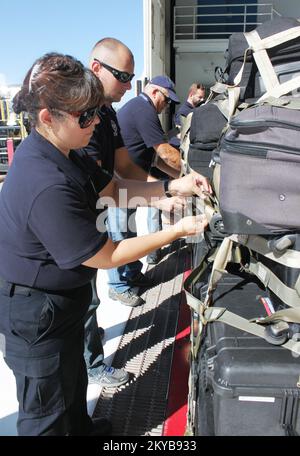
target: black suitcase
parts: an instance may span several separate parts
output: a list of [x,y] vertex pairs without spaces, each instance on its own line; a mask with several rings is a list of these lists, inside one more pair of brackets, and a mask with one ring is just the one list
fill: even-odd
[[[282,64],[274,65],[274,69],[277,76],[280,84],[282,84],[289,80],[298,76],[300,76],[300,64],[299,60]],[[254,98],[257,99],[261,97],[266,91],[262,78],[259,72],[257,72],[255,77],[254,88]],[[293,96],[300,96],[300,88],[294,90],[291,94]]]
[[[300,359],[290,351],[282,347],[270,344],[263,339],[220,322],[213,322],[205,326],[197,363],[198,373],[195,430],[196,435],[237,436],[268,436],[297,435],[300,431],[299,397],[300,393]],[[214,294],[214,306],[224,307],[233,312],[248,319],[260,316],[266,316],[266,310],[262,303],[264,297],[269,297],[268,293],[256,278],[246,273],[240,273],[235,265],[230,264],[228,269],[230,273],[221,279]],[[201,287],[201,295],[205,294],[207,284]]]
[[[229,37],[228,48],[226,54],[226,63],[224,72],[228,75],[226,82],[230,85],[234,85],[234,79],[243,65],[245,50],[249,48],[247,41],[243,33],[234,33]],[[280,80],[281,70],[280,66],[294,62],[296,66],[295,71],[291,71],[290,76],[285,79],[293,78],[298,73],[297,62],[299,62],[300,52],[300,37],[298,37],[268,50],[268,54]],[[240,100],[253,99],[255,96],[260,97],[265,91],[264,87],[256,84],[257,79],[257,67],[252,52],[248,52],[241,81],[239,85],[241,87]],[[256,29],[261,39],[271,36],[280,32],[288,30],[299,26],[299,22],[295,18],[281,17],[277,17],[258,26]]]
[[214,101],[200,106],[194,109],[191,122],[190,135],[190,145],[187,158],[188,165],[193,170],[211,179],[212,177],[212,168],[209,167],[212,157],[212,152],[217,146],[221,133],[227,122],[227,120],[221,112],[216,103],[221,97],[216,97]]

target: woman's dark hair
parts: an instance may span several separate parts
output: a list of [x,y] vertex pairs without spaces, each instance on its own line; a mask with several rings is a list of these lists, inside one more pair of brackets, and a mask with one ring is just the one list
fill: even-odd
[[31,124],[36,126],[38,115],[38,111],[44,107],[55,113],[58,110],[69,112],[77,112],[84,111],[89,108],[99,106],[103,103],[103,87],[99,79],[88,69],[84,67],[82,63],[71,56],[57,53],[49,53],[36,60],[26,75],[21,89],[16,95],[13,100],[13,108],[16,113],[27,112],[29,116]]

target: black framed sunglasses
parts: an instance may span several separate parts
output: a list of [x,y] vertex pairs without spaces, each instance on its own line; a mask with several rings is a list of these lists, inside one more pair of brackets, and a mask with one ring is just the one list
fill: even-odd
[[112,73],[115,78],[119,81],[123,83],[126,83],[130,81],[134,78],[135,74],[131,74],[127,72],[118,70],[105,63],[101,61],[96,58],[94,58],[95,61],[99,63],[110,72]]
[[90,126],[94,120],[98,112],[98,106],[96,107],[90,108],[84,111],[78,112],[70,112],[71,116],[78,117],[78,122],[81,129],[84,129]]
[[164,97],[164,99],[165,103],[169,105],[169,103],[170,105],[172,101],[171,98],[170,98],[163,92],[159,89],[157,89]]

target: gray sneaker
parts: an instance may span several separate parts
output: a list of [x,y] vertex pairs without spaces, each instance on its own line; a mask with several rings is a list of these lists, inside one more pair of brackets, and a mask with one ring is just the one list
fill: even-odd
[[123,304],[127,305],[128,306],[135,307],[137,306],[145,303],[145,300],[141,298],[138,294],[139,288],[137,287],[133,287],[126,290],[128,291],[122,292],[118,292],[114,289],[113,288],[109,288],[109,292],[108,294],[109,298],[113,299],[114,300],[119,301]]
[[101,364],[101,366],[94,368],[88,369],[88,380],[90,384],[97,384],[103,387],[111,388],[120,386],[126,383],[129,379],[129,374],[123,369],[119,369],[105,365],[106,364]]

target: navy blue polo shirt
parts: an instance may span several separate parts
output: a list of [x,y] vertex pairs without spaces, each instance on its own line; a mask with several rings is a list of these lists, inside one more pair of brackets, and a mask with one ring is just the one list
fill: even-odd
[[133,161],[147,172],[150,170],[155,152],[153,146],[162,143],[167,143],[167,139],[163,130],[156,110],[150,98],[146,94],[143,93],[127,102],[117,113],[117,117],[121,130],[121,134],[125,144]]
[[114,169],[115,150],[125,146],[121,135],[116,113],[112,107],[104,105],[98,112],[100,123],[96,125],[93,135],[88,146],[78,151],[78,153],[82,156],[88,155],[96,161],[101,159],[101,166],[111,174],[113,175]]
[[[193,111],[194,107],[186,100],[179,108],[175,116],[175,125],[177,126],[181,126],[181,116],[187,117],[189,113]],[[180,139],[175,136],[169,140],[169,144],[179,149],[180,145]]]
[[12,165],[5,180],[0,196],[0,276],[10,282],[22,285],[49,290],[59,290],[79,287],[89,282],[96,273],[95,269],[80,265],[99,251],[107,241],[107,233],[98,233],[96,226],[97,211],[96,206],[98,192],[106,186],[111,179],[111,175],[101,170],[92,159],[84,160],[77,155],[75,151],[71,151],[68,159],[58,149],[33,129],[29,136],[17,148]]
[[186,100],[179,108],[175,116],[175,124],[177,125],[181,125],[181,121],[180,116],[182,116],[187,117],[189,113],[193,111],[194,108],[192,104],[191,104]]

